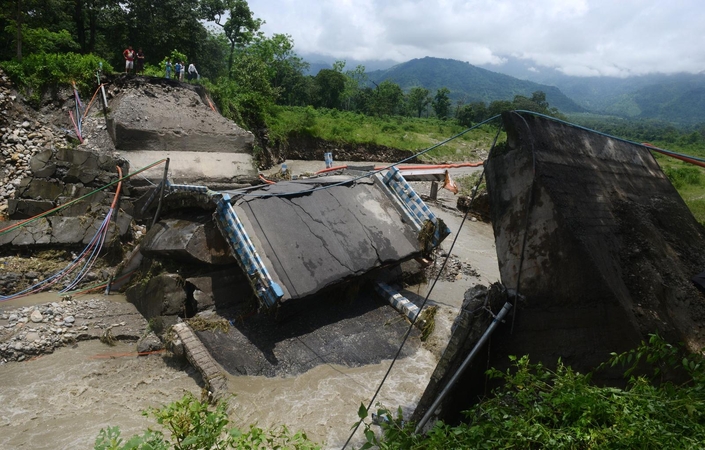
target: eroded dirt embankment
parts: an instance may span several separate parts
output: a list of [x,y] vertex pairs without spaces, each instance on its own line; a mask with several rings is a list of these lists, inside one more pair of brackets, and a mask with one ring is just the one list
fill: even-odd
[[[334,160],[341,161],[382,162],[397,162],[412,156],[411,152],[375,144],[337,143],[300,133],[290,133],[283,142],[269,144],[271,151],[280,162],[286,159],[313,160],[324,161],[324,154],[328,152],[333,153]],[[417,162],[416,157],[406,162]]]

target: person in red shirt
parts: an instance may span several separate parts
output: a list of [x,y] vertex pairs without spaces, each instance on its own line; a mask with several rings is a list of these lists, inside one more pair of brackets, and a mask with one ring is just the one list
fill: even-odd
[[135,52],[132,48],[132,46],[128,46],[128,48],[123,51],[123,55],[125,60],[125,73],[129,73],[134,68],[134,64]]

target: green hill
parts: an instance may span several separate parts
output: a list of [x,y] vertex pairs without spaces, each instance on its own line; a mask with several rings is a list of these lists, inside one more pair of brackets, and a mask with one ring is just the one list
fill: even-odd
[[386,70],[375,71],[368,74],[370,79],[376,83],[389,80],[398,84],[405,90],[418,86],[431,90],[432,95],[438,88],[447,87],[451,92],[450,97],[454,100],[460,100],[466,103],[481,101],[487,103],[497,100],[512,100],[516,94],[531,97],[532,92],[541,91],[546,92],[546,98],[550,105],[564,112],[581,112],[585,110],[555,87],[518,79],[510,76],[494,72],[474,66],[468,63],[455,60],[427,57],[420,59],[416,59],[397,65]]
[[585,77],[569,76],[549,68],[537,73],[524,73],[528,80],[556,86],[566,95],[577,102],[581,106],[594,113],[614,115],[636,119],[654,119],[675,124],[690,125],[705,122],[705,72],[696,74],[684,73],[667,74],[657,73],[622,78],[612,77]]

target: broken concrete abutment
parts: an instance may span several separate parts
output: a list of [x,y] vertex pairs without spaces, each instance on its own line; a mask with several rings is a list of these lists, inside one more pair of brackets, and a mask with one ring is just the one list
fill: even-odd
[[[511,291],[520,293],[521,300],[515,301],[511,319],[492,336],[491,343],[453,391],[439,413],[441,417],[454,422],[462,411],[487,393],[484,371],[491,367],[507,369],[509,355],[529,355],[532,362],[554,367],[559,359],[579,372],[589,372],[608,359],[611,352],[629,351],[654,332],[674,344],[684,342],[690,351],[699,352],[705,345],[705,297],[690,280],[705,267],[705,233],[647,148],[545,117],[520,112],[505,112],[502,116],[508,141],[494,149],[486,163],[487,187],[502,285]],[[440,380],[453,372],[472,346],[466,342],[461,353],[455,340],[462,340],[489,318],[479,310],[469,325],[456,330],[447,351],[457,352],[456,357],[442,359],[415,416],[420,418],[443,387]],[[622,377],[619,368],[595,373],[594,380],[613,383]],[[461,311],[460,325],[467,321]]]
[[541,341],[550,344],[550,352],[579,368],[591,367],[611,351],[620,351],[635,345],[649,334],[657,332],[670,341],[686,343],[692,351],[700,350],[705,344],[705,299],[689,280],[705,268],[705,233],[647,148],[541,117],[512,112],[502,115],[508,136],[506,147],[493,153],[487,164],[487,178],[502,283],[509,288],[518,289],[526,298],[526,305],[519,305],[515,327],[515,336],[523,331],[535,335],[539,324],[554,323],[549,332],[540,332]]

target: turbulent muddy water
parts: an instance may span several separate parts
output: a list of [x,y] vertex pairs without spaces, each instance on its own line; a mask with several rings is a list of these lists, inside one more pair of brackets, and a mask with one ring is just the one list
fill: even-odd
[[102,427],[117,425],[130,435],[154,423],[145,421],[139,412],[151,406],[158,406],[178,398],[187,390],[199,395],[198,375],[188,366],[169,364],[159,355],[139,358],[125,355],[136,351],[135,346],[122,344],[110,347],[95,341],[79,343],[75,348],[67,347],[28,362],[4,364],[0,369],[0,449],[77,449],[92,448],[95,438]]
[[[125,438],[141,432],[149,426],[158,427],[154,420],[142,416],[141,412],[150,407],[160,406],[181,398],[187,390],[199,398],[202,386],[200,375],[186,363],[163,354],[137,357],[135,345],[123,343],[110,347],[97,341],[84,341],[29,361],[0,364],[0,449],[67,449],[92,448],[99,429],[119,425]],[[292,430],[305,430],[309,437],[329,448],[340,448],[349,435],[351,426],[357,419],[356,413],[360,403],[368,403],[389,365],[389,360],[379,364],[356,368],[328,365],[319,366],[299,376],[286,378],[230,377],[229,382],[230,390],[235,396],[230,402],[230,414],[233,425],[245,428],[251,423],[270,428],[283,424]],[[406,415],[412,412],[436,364],[436,357],[429,350],[421,349],[412,356],[397,362],[377,401],[394,409],[401,405]],[[43,294],[2,305],[4,309],[53,301]],[[362,435],[359,431],[354,443],[361,445]],[[110,295],[112,300],[125,301],[120,295]]]

